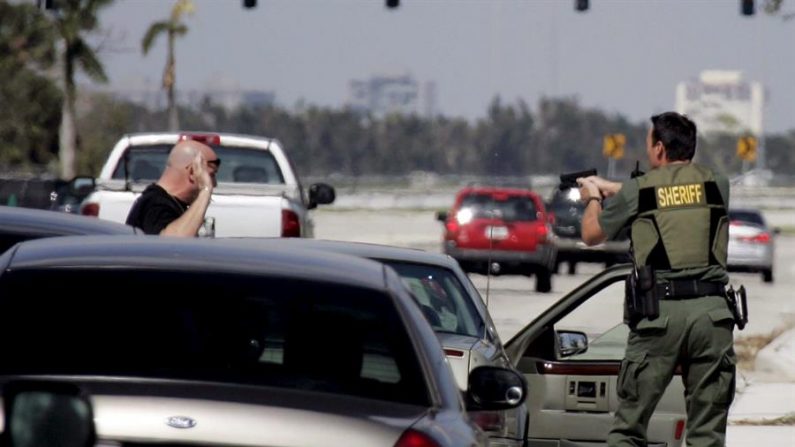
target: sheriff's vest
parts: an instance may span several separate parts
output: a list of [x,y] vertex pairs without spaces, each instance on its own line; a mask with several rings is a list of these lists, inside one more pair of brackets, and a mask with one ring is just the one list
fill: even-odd
[[635,259],[638,265],[651,265],[657,270],[674,270],[712,266],[726,267],[728,238],[728,221],[726,207],[712,172],[707,168],[690,163],[683,165],[674,165],[652,170],[639,178],[638,214],[630,227]]

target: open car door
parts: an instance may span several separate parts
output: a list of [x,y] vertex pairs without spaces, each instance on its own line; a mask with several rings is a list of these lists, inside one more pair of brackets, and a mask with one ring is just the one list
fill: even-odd
[[[528,382],[527,406],[529,413],[528,447],[593,447],[605,445],[618,404],[617,378],[626,347],[629,329],[623,322],[624,282],[631,270],[631,265],[620,265],[605,270],[565,296],[515,335],[506,345],[506,350],[513,363],[525,376]],[[677,374],[665,392],[653,415],[647,431],[649,446],[682,446],[686,415],[682,377]]]

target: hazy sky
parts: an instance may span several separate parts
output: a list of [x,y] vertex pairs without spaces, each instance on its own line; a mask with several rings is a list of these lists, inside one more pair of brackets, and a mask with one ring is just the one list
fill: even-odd
[[[739,15],[739,0],[592,0],[588,13],[576,13],[573,0],[402,0],[400,9],[386,10],[383,0],[259,0],[257,9],[243,10],[241,0],[196,0],[196,13],[186,19],[190,32],[177,42],[177,80],[179,88],[202,89],[214,86],[273,91],[279,104],[292,107],[302,97],[308,103],[336,106],[347,101],[349,81],[377,74],[412,74],[419,82],[436,81],[438,112],[471,118],[483,115],[490,100],[499,93],[506,102],[522,98],[534,107],[541,96],[577,96],[582,105],[622,114],[634,121],[646,120],[651,113],[673,109],[676,82],[694,78],[704,69],[742,70],[748,80],[763,82],[770,95],[764,118],[768,132],[795,128],[795,20],[783,21],[759,11],[751,18]],[[102,54],[114,90],[159,84],[165,60],[165,40],[158,41],[149,56],[142,57],[139,43],[149,23],[168,17],[173,0],[119,0],[102,14],[102,26],[112,32]],[[795,0],[785,0],[785,9],[795,11]]]

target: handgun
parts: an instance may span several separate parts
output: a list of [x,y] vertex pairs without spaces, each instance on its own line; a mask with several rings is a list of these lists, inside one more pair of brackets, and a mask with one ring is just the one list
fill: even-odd
[[559,189],[564,190],[572,188],[578,188],[579,186],[576,181],[577,178],[581,178],[586,177],[593,176],[597,175],[597,169],[591,169],[589,170],[576,172],[565,174],[560,174],[560,182]]

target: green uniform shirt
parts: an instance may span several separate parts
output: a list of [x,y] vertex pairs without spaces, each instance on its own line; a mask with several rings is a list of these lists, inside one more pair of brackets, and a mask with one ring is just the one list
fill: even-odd
[[[637,179],[629,179],[622,183],[622,188],[616,195],[605,201],[603,210],[598,219],[602,231],[607,235],[608,239],[612,239],[624,228],[629,226],[635,218],[638,212],[639,184]],[[674,271],[656,271],[657,282],[664,282],[670,279],[697,279],[708,281],[728,282],[728,275],[725,269],[719,266],[710,266],[699,268],[691,268]],[[715,173],[716,184],[728,209],[729,197],[729,180],[724,176]],[[675,164],[655,169],[677,169],[683,165]]]

